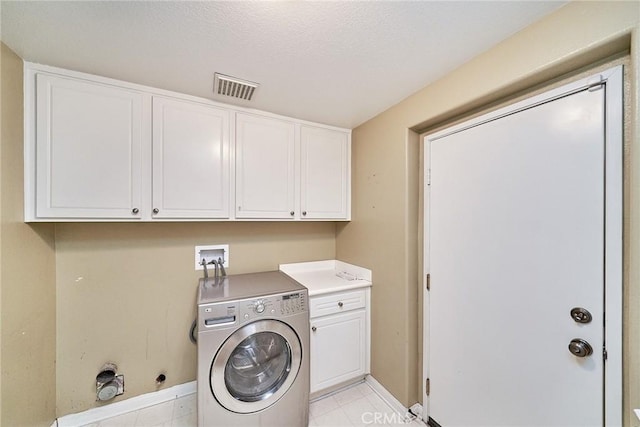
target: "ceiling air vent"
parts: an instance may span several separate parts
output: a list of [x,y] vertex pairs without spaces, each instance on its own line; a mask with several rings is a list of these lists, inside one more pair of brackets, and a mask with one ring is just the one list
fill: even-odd
[[221,95],[251,101],[255,91],[259,85],[258,83],[248,81],[225,75],[218,73],[214,73],[214,94]]

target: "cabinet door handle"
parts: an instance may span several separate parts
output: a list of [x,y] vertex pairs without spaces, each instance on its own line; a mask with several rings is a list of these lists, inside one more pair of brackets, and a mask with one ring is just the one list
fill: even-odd
[[311,328],[313,332],[316,332],[317,328],[315,326],[311,326],[313,327]]
[[137,208],[133,208],[132,211],[133,214],[137,214],[139,213],[139,209]]
[[154,214],[158,214],[159,213],[159,209],[158,208],[154,208],[153,211]]
[[302,213],[303,216],[306,216],[307,214],[306,210],[305,212],[304,210]]
[[295,212],[294,214],[294,211],[290,211],[290,215],[293,216],[294,216]]
[[343,307],[344,303],[343,305],[343,302],[338,302],[338,306],[341,307]]

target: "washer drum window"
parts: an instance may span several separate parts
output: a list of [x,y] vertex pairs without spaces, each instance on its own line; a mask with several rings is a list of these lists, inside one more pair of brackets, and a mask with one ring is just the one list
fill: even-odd
[[283,396],[293,383],[299,370],[302,358],[300,340],[292,328],[282,322],[274,320],[261,320],[244,326],[229,337],[221,347],[213,360],[211,368],[211,389],[218,402],[230,411],[241,413],[249,413],[262,410],[270,406]]

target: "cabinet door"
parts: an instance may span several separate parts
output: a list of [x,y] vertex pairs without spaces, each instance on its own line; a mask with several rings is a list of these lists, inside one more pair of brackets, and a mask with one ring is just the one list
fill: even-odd
[[295,129],[294,124],[281,120],[238,113],[236,123],[236,218],[294,218],[295,190]]
[[229,216],[229,111],[197,103],[154,96],[153,104],[153,218],[225,218]]
[[347,133],[326,129],[307,126],[301,126],[301,210],[302,218],[313,219],[348,219],[349,203],[349,139]]
[[311,393],[315,392],[340,383],[366,375],[366,310],[356,310],[347,313],[311,319],[312,330],[310,343]]
[[36,215],[41,218],[119,218],[134,219],[140,217],[142,150],[143,138],[143,94],[110,86],[38,73],[36,77],[36,160],[37,166],[36,189]]

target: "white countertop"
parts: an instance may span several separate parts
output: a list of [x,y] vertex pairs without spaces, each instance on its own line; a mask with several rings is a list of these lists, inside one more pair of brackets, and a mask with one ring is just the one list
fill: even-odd
[[310,296],[342,291],[372,286],[372,276],[370,270],[336,260],[319,261],[285,264],[279,266],[280,270],[307,288]]

